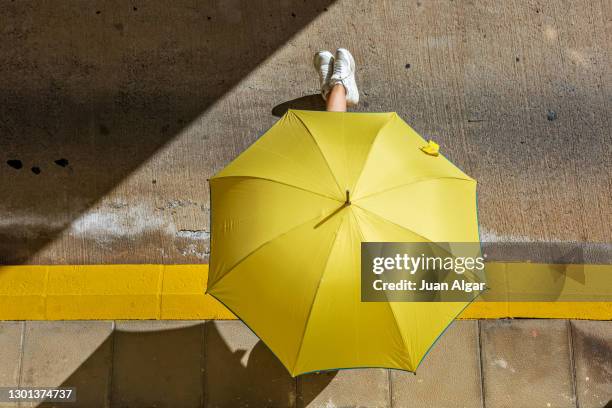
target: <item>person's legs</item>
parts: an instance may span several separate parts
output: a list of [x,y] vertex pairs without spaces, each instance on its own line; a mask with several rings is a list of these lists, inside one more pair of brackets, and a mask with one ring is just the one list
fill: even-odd
[[342,84],[336,84],[327,95],[326,108],[327,111],[338,112],[347,112],[346,90]]
[[338,48],[334,57],[329,51],[320,51],[315,54],[313,62],[314,66],[318,73],[321,87],[321,94],[326,103],[326,110],[334,112],[347,112],[347,106],[355,106],[359,100],[359,94],[355,79],[355,62],[353,57],[349,51],[343,48]]
[[[342,90],[336,91],[341,93],[344,106],[342,111],[346,111],[346,107],[356,106],[360,98],[355,78],[355,70],[356,70],[354,58],[349,51],[343,48],[337,49],[334,59],[333,72],[328,83],[330,89],[334,89],[341,85]],[[328,111],[330,106],[328,103]]]

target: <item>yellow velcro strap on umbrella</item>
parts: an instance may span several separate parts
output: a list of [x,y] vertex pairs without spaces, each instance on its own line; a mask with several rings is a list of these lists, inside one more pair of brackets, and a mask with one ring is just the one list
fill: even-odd
[[421,150],[425,153],[432,156],[438,156],[439,154],[439,145],[433,141],[429,140],[427,145],[421,147]]

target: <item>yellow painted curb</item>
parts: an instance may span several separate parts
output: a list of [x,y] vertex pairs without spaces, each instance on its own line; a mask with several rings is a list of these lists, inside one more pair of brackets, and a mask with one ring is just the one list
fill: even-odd
[[[207,279],[208,265],[138,265],[102,265],[0,266],[0,320],[57,320],[100,319],[235,319],[235,316],[213,298],[204,294]],[[591,319],[596,320],[612,320],[612,302],[473,302],[458,318],[471,319],[513,317]],[[610,271],[610,265],[584,265],[580,267],[583,274],[579,283],[570,280],[567,287],[571,291],[585,284],[596,285],[602,274]],[[555,265],[520,263],[497,263],[513,276],[517,270],[526,271],[535,268],[559,268]]]

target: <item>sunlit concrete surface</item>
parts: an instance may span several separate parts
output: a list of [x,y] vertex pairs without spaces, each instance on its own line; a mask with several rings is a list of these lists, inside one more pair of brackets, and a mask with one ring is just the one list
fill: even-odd
[[[66,264],[81,263],[206,263],[209,250],[209,200],[207,179],[251,144],[287,107],[321,109],[316,75],[311,65],[312,54],[319,49],[350,48],[356,57],[362,101],[357,111],[396,111],[423,136],[438,141],[444,154],[479,182],[479,217],[483,241],[548,241],[600,243],[609,241],[612,194],[608,175],[612,172],[610,106],[612,89],[608,22],[612,16],[610,2],[576,2],[419,1],[217,1],[198,2],[96,3],[69,1],[60,3],[4,2],[0,5],[0,118],[0,259],[0,263]],[[21,160],[21,169],[10,167],[6,160]]]

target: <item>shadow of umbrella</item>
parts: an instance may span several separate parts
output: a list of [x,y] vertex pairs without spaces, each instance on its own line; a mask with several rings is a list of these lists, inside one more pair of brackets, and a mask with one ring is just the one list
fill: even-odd
[[[282,407],[305,406],[317,396],[335,377],[336,372],[327,373],[309,388],[308,396],[297,396],[297,379],[292,377],[268,348],[239,322],[222,322],[236,326],[238,330],[232,338],[248,337],[253,345],[249,347],[232,347],[224,337],[214,322],[197,323],[192,325],[185,321],[180,328],[149,331],[140,330],[130,331],[115,330],[60,386],[77,388],[77,402],[70,406],[91,408],[108,406],[125,408],[154,407],[160,408],[167,407]],[[60,407],[66,404],[42,403],[39,407]],[[146,321],[133,326],[148,325]]]

